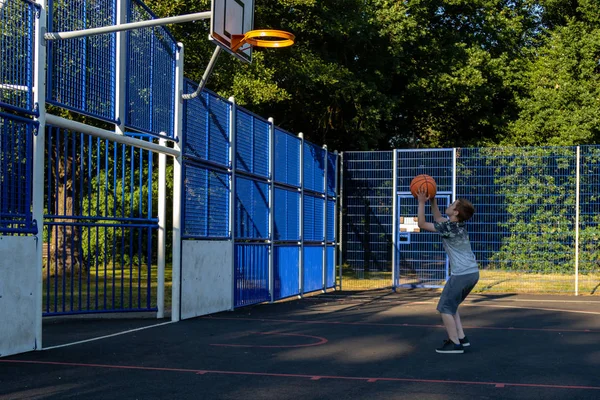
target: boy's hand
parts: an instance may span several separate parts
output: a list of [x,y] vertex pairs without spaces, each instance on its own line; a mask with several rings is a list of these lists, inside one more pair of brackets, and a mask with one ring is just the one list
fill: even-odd
[[420,188],[417,192],[418,198],[419,203],[425,203],[428,198],[426,190],[424,188]]

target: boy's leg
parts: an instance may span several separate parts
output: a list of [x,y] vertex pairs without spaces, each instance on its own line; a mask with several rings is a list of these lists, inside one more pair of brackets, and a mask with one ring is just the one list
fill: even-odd
[[465,336],[458,310],[454,316],[454,320],[456,328],[458,339],[463,339]]
[[[452,314],[441,313],[443,323],[447,332],[449,338],[453,343],[458,344],[460,343],[459,339],[459,335],[455,318]],[[463,335],[464,338],[464,332]]]

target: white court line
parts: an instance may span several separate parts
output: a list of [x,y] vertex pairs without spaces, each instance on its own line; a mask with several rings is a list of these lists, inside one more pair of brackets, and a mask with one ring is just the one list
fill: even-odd
[[122,335],[151,328],[157,327],[169,324],[174,323],[174,321],[169,321],[163,323],[147,326],[117,333],[90,339],[69,343],[65,344],[48,347],[42,349],[43,351],[55,349],[70,346],[99,340],[103,339]]
[[531,310],[553,311],[557,312],[561,312],[576,313],[585,314],[600,315],[600,312],[590,311],[572,310],[562,309],[542,308],[534,307],[514,306],[492,305],[476,304],[466,303],[461,304],[465,306],[481,307],[504,308],[524,309]]

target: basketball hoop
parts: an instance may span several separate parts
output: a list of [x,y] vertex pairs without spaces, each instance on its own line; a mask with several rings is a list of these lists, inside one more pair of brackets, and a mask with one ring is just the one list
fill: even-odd
[[285,31],[277,30],[251,30],[242,35],[232,35],[231,40],[231,47],[232,51],[236,51],[245,44],[249,44],[253,46],[273,48],[293,46],[295,37],[293,34]]

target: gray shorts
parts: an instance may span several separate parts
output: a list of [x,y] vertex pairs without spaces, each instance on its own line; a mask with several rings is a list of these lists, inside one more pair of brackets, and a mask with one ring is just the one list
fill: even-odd
[[452,275],[446,284],[443,290],[437,306],[437,311],[444,314],[449,314],[453,315],[456,314],[458,307],[464,300],[475,286],[479,279],[479,272],[463,275]]

